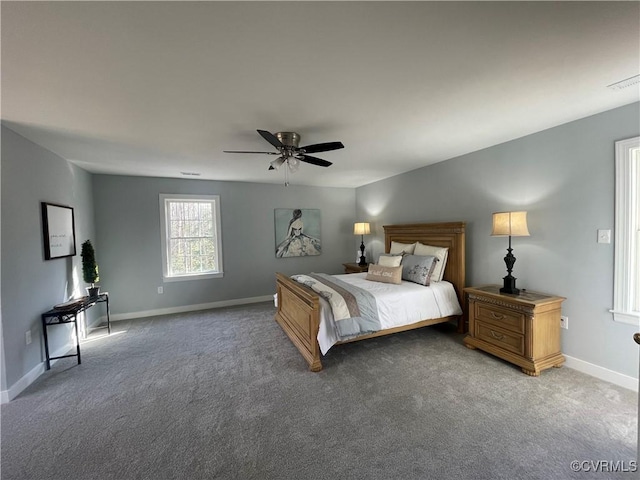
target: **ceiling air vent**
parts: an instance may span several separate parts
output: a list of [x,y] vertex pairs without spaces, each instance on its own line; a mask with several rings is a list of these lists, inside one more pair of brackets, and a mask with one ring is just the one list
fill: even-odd
[[630,86],[640,84],[640,74],[628,78],[624,80],[609,85],[606,87],[615,90],[621,90]]

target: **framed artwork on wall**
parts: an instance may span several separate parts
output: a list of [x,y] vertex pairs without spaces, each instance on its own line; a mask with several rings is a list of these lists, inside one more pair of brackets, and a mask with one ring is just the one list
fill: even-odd
[[72,207],[41,202],[43,229],[44,249],[45,259],[48,260],[72,256],[76,255],[74,212]]
[[321,255],[320,224],[320,209],[274,209],[276,257],[279,258]]

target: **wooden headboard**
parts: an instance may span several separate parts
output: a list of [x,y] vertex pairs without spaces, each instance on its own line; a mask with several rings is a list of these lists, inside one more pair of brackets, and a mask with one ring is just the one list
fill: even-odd
[[428,245],[449,248],[447,264],[446,263],[443,279],[453,283],[461,305],[464,305],[465,269],[465,222],[446,222],[444,223],[416,224],[396,225],[387,225],[383,227],[385,232],[385,252],[389,252],[392,241],[403,243],[413,243],[418,242]]

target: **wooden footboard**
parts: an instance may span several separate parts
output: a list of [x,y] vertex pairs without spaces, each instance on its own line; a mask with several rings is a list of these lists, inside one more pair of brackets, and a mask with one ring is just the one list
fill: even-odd
[[[276,273],[276,279],[278,302],[277,312],[275,318],[309,365],[310,369],[315,372],[322,370],[321,355],[317,338],[320,320],[320,301],[318,295],[312,290],[291,279],[282,273]],[[383,330],[336,343],[337,345],[368,339],[455,320],[461,321],[461,315],[441,318],[425,320],[408,325]]]
[[276,273],[277,301],[278,305],[275,319],[308,363],[312,371],[316,372],[322,369],[320,357],[320,351],[317,339],[319,326],[320,306],[318,296],[311,290],[292,280],[287,276],[281,273]]

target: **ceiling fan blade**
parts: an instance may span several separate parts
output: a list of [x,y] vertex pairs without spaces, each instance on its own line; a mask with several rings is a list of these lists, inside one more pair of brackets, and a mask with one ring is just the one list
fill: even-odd
[[280,153],[278,152],[265,152],[247,151],[223,151],[223,153],[233,153],[252,154],[261,154],[276,155],[280,155]]
[[317,166],[328,167],[333,163],[326,160],[311,156],[305,155],[300,155],[295,158],[297,158],[301,161],[312,164]]
[[340,149],[344,148],[344,145],[340,142],[327,142],[323,143],[314,144],[302,147],[298,150],[302,150],[306,153],[315,153],[328,151]]
[[257,132],[266,140],[275,147],[279,149],[284,147],[284,146],[276,136],[269,132],[264,130],[259,130],[258,128]]

